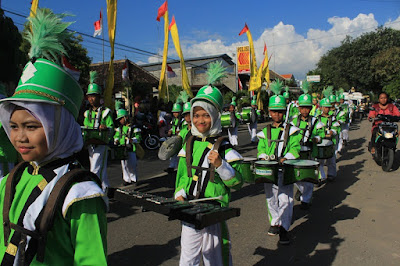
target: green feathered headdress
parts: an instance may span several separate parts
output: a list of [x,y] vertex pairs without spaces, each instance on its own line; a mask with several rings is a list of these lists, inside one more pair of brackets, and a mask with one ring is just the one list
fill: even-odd
[[90,83],[96,83],[97,77],[98,79],[98,75],[97,71],[90,71]]
[[277,80],[275,81],[270,84],[270,88],[272,92],[276,95],[280,95],[281,92],[283,87],[283,82],[279,80]]
[[62,54],[66,54],[65,48],[69,40],[73,33],[67,31],[67,27],[73,23],[61,21],[66,16],[65,14],[59,15],[54,14],[50,9],[38,9],[35,16],[28,18],[31,28],[24,37],[30,44],[31,47],[29,53],[30,60],[25,66],[17,87],[13,96],[2,100],[5,101],[32,102],[43,103],[61,106],[70,112],[76,120],[77,119],[83,98],[83,91],[79,84],[60,64]]
[[32,30],[27,32],[25,39],[30,43],[31,47],[29,53],[29,58],[33,59],[36,58],[43,58],[58,64],[60,63],[61,54],[66,54],[65,48],[67,45],[67,40],[73,36],[73,32],[67,31],[67,27],[71,25],[74,22],[62,22],[63,18],[70,15],[64,14],[54,14],[51,10],[38,8],[35,16],[28,18]]
[[325,88],[322,93],[323,93],[324,97],[325,98],[327,98],[328,99],[330,95],[332,95],[333,90],[333,86],[329,86]]
[[227,76],[227,72],[225,67],[222,66],[222,62],[220,61],[216,61],[218,62],[213,62],[208,65],[208,69],[206,73],[207,75],[207,80],[209,85],[214,85],[219,82],[221,81],[221,79]]
[[304,80],[302,83],[301,87],[300,87],[304,94],[307,94],[309,91],[311,87],[311,85],[308,81]]
[[181,91],[177,98],[176,103],[184,103],[188,102],[189,98],[189,96],[185,90],[184,90],[182,91]]

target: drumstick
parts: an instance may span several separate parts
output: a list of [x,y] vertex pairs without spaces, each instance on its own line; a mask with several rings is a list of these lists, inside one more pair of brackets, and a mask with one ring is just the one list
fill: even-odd
[[223,196],[221,195],[217,197],[204,198],[187,201],[190,203],[194,203],[203,201],[214,200],[222,200],[223,198]]

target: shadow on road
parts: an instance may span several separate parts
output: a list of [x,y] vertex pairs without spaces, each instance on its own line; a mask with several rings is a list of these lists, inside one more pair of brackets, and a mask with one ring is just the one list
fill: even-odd
[[[338,248],[344,239],[340,237],[334,226],[339,221],[355,219],[360,214],[360,210],[342,203],[350,193],[345,191],[360,179],[358,177],[367,160],[360,160],[353,164],[344,165],[339,167],[337,180],[332,183],[328,183],[322,187],[314,191],[312,206],[309,211],[301,210],[297,204],[294,209],[294,220],[304,217],[306,220],[292,229],[290,233],[292,240],[291,246],[278,246],[277,250],[271,250],[260,246],[255,249],[254,254],[263,256],[264,258],[254,265],[331,265],[333,262],[338,251]],[[349,160],[367,152],[363,145],[366,139],[363,138],[351,141],[342,158],[346,160]]]
[[169,242],[163,245],[135,245],[130,248],[109,255],[108,258],[109,265],[116,265],[120,266],[127,265],[162,265],[163,262],[172,258],[178,255],[179,251],[178,247],[180,244],[180,237],[167,241]]

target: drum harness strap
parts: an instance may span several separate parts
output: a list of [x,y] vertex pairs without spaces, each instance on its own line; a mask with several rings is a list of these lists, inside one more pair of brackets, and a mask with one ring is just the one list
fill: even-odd
[[[309,115],[306,128],[302,129],[300,127],[301,119],[302,121],[301,117],[298,117],[297,121],[296,126],[297,127],[303,132],[303,135],[300,144],[302,146],[306,146],[310,145],[310,138],[316,124],[317,123],[312,123],[312,117],[310,116]],[[309,135],[307,141],[304,141],[305,136],[308,129],[311,124],[310,132],[309,130]]]
[[92,123],[94,119],[97,119],[94,122],[93,128],[97,129],[100,125],[102,117],[103,106],[101,106],[97,109],[97,113],[95,118],[93,118],[92,115],[93,110],[91,107],[89,110],[88,119],[89,117],[89,122]]
[[[192,195],[197,183],[197,192],[195,198],[199,198],[204,195],[205,190],[209,181],[214,183],[215,175],[215,166],[211,163],[209,168],[200,167],[204,161],[206,156],[211,149],[207,147],[204,151],[199,161],[198,166],[193,165],[193,157],[192,157],[194,141],[197,139],[199,140],[201,139],[191,135],[187,140],[186,145],[186,159],[187,171],[188,177],[193,177],[192,170],[192,169],[196,169],[195,173],[196,181],[194,177],[193,181],[189,189],[189,193]],[[222,142],[228,138],[221,136],[217,138],[207,138],[210,143],[215,140],[213,150],[217,150],[221,157],[224,158],[225,150],[232,146],[229,144],[221,146]],[[201,182],[202,171],[207,171],[207,172],[203,185]]]
[[[9,213],[14,197],[16,186],[24,170],[28,166],[28,162],[20,162],[10,173],[6,182],[3,212],[4,242],[7,247],[6,252],[0,265],[14,265],[14,261],[18,250],[18,261],[17,265],[30,265],[36,254],[36,260],[40,262],[44,261],[46,242],[48,233],[52,228],[56,212],[60,207],[72,185],[77,182],[90,181],[94,181],[101,187],[101,181],[96,175],[87,170],[82,169],[73,163],[69,165],[71,170],[59,179],[52,190],[48,198],[46,203],[35,221],[36,230],[32,231],[23,227],[23,220],[27,211],[29,206],[40,196],[44,187],[40,188],[39,185],[35,187],[28,199],[19,217],[17,224],[11,223],[9,217]],[[44,175],[46,183],[49,183],[56,175]],[[26,250],[27,240],[27,236],[32,237]],[[11,233],[11,229],[15,230],[9,242],[8,240]],[[63,158],[62,162],[66,161]],[[70,160],[72,158],[65,158]]]
[[[271,126],[272,128],[271,124],[268,124],[267,127],[267,134],[268,146],[270,147],[273,141],[274,142],[276,143],[274,150],[274,154],[277,160],[279,159],[278,154],[279,156],[279,142],[283,142],[283,147],[280,153],[281,156],[284,152],[286,148],[289,135],[290,127],[287,123],[284,129],[284,136],[283,140],[281,139],[283,132],[282,130],[280,131],[277,139],[276,140],[272,140],[271,137],[272,137]],[[280,129],[282,125],[281,123],[280,127]]]
[[[329,116],[327,125],[327,129],[330,130],[331,130],[332,122],[332,116]],[[319,116],[319,119],[318,117],[320,123],[322,123],[321,118],[321,116]]]

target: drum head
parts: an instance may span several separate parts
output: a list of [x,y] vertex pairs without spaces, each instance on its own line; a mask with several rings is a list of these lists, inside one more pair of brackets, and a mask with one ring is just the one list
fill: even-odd
[[312,160],[286,160],[282,163],[284,163],[284,165],[288,165],[296,167],[305,168],[310,167],[314,167],[319,166],[319,162]]
[[173,136],[165,141],[161,146],[158,153],[158,156],[160,160],[166,160],[177,154],[178,154],[182,147],[182,141],[183,143],[182,137],[178,136]]
[[316,145],[319,146],[329,146],[333,145],[333,142],[332,141],[327,139],[323,139],[321,143]]
[[306,146],[301,146],[301,147],[300,151],[305,152],[305,151],[309,151],[312,149],[310,147]]
[[276,161],[269,161],[263,160],[259,160],[255,162],[255,165],[266,166],[271,166],[276,165],[279,163]]
[[257,158],[253,157],[243,157],[243,162],[253,162],[257,161]]

